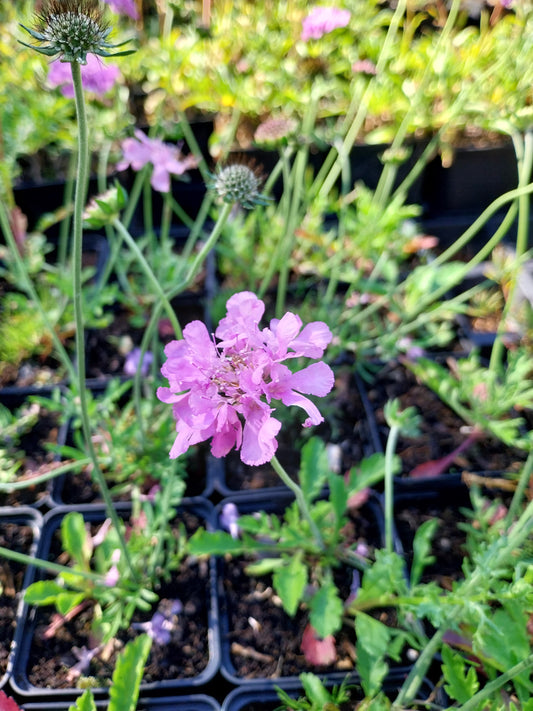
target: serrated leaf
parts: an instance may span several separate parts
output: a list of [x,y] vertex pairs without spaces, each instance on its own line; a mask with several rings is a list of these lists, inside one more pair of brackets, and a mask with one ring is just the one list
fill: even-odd
[[443,662],[442,669],[445,681],[445,689],[450,698],[460,703],[466,703],[479,690],[479,684],[475,670],[471,665],[465,674],[466,664],[465,659],[459,654],[455,652],[447,645],[443,645],[441,654]]
[[107,711],[135,711],[145,665],[151,648],[152,640],[147,634],[141,634],[134,640],[129,642],[118,657],[115,669],[112,678],[112,685],[109,693],[110,701]]
[[338,591],[333,581],[329,580],[321,585],[318,591],[314,594],[309,603],[310,613],[310,621],[318,636],[324,639],[329,635],[333,635],[340,629],[342,622],[342,617],[344,609],[343,604],[339,597]]
[[308,579],[306,566],[301,559],[301,554],[296,554],[293,558],[289,559],[283,567],[279,568],[274,572],[273,579],[273,583],[277,593],[281,599],[284,610],[291,616],[294,616],[302,599]]
[[68,711],[96,711],[96,706],[93,695],[90,689],[87,689],[81,696],[76,699],[75,705],[69,707]]
[[364,613],[358,613],[355,620],[356,638],[357,670],[361,677],[361,684],[366,695],[372,696],[378,693],[389,668],[387,662],[385,661],[391,636],[391,632],[385,624]]

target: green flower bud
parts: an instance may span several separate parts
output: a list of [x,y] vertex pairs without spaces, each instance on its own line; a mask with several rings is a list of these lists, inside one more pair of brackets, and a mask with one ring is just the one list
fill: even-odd
[[114,45],[106,41],[111,29],[103,20],[103,11],[99,0],[48,0],[44,5],[42,14],[37,16],[36,29],[20,26],[39,42],[47,43],[43,46],[29,45],[23,42],[22,44],[50,57],[56,57],[65,62],[76,62],[86,65],[88,53],[106,57],[111,56],[120,56],[132,53],[134,49],[111,54],[106,50],[121,46],[128,41]]
[[107,224],[111,224],[115,219],[119,217],[120,211],[125,207],[127,200],[127,194],[124,188],[116,181],[115,185],[104,193],[93,199],[88,205],[84,213],[84,225],[89,228],[98,229]]
[[259,191],[261,183],[261,178],[257,171],[251,167],[243,163],[234,163],[226,166],[222,168],[213,176],[213,180],[210,186],[222,201],[228,203],[236,203],[247,209],[252,209],[255,205],[262,204],[267,204],[267,199]]

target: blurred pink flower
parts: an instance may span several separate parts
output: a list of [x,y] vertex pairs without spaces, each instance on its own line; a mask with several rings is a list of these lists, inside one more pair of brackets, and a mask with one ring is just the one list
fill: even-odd
[[129,16],[133,19],[138,19],[139,15],[136,7],[135,0],[104,0],[109,6],[112,10],[118,14],[124,14]]
[[333,30],[347,26],[350,20],[351,15],[350,11],[333,7],[315,6],[304,19],[302,25],[301,40],[306,41],[310,39],[319,39]]
[[[87,54],[87,65],[81,65],[82,84],[85,90],[89,91],[101,97],[111,90],[120,75],[120,71],[117,65],[109,64],[105,64],[93,54]],[[48,83],[52,88],[61,87],[61,93],[66,97],[73,98],[74,92],[70,63],[54,60],[50,65],[47,79]]]
[[193,155],[183,156],[179,148],[165,143],[159,139],[153,139],[148,137],[141,131],[137,129],[135,133],[135,138],[127,138],[122,143],[123,159],[117,166],[117,170],[124,170],[130,165],[136,172],[148,164],[153,164],[153,169],[151,179],[151,184],[154,189],[164,193],[169,192],[170,188],[170,174],[182,175],[188,170],[197,166],[197,160]]
[[307,624],[302,635],[301,648],[307,662],[308,663],[315,666],[326,666],[334,663],[337,657],[335,641],[334,635],[329,635],[323,639],[319,638],[311,624]]
[[169,380],[169,387],[160,387],[157,392],[158,399],[173,405],[177,436],[169,456],[174,458],[186,452],[189,446],[212,438],[211,452],[216,457],[223,457],[234,447],[241,450],[241,459],[246,464],[259,465],[269,461],[277,449],[276,438],[282,423],[273,417],[272,400],[280,400],[285,406],[298,405],[308,414],[304,427],[318,424],[324,420],[317,407],[305,395],[325,396],[334,386],[333,371],[323,362],[317,362],[293,373],[282,361],[297,357],[321,358],[332,337],[327,325],[321,322],[310,323],[302,329],[302,322],[296,314],[288,313],[279,320],[271,320],[270,328],[258,329],[264,310],[264,303],[252,292],[239,292],[227,301],[227,316],[221,320],[215,334],[218,345],[201,321],[193,321],[184,328],[183,340],[170,342],[165,348],[166,360],[160,372]]

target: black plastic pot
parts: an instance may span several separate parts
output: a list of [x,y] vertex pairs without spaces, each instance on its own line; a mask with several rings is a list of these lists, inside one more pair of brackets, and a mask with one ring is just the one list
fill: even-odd
[[[192,657],[189,663],[191,670],[181,677],[141,683],[140,694],[172,694],[183,691],[187,693],[208,683],[218,671],[220,656],[217,600],[214,561],[207,561],[205,572],[205,587],[193,593],[199,597],[193,601],[193,607],[200,607],[206,628],[204,643],[206,659],[204,668],[198,673],[192,674]],[[70,687],[62,688],[38,687],[32,684],[29,678],[28,666],[34,635],[38,621],[37,608],[24,605],[16,637],[16,649],[10,682],[17,695],[29,700],[72,700],[81,694],[80,689]],[[88,524],[103,522],[106,517],[105,509],[101,506],[61,507],[51,511],[44,517],[43,532],[36,555],[41,560],[49,557],[53,538],[65,514],[71,511],[81,512]],[[194,499],[184,499],[178,510],[178,520],[181,512],[189,512],[200,519],[201,523],[209,529],[213,527],[214,510],[210,502],[199,497]],[[28,582],[45,579],[46,575],[40,570],[33,570]],[[122,517],[127,517],[132,508],[128,505],[117,505],[116,509]],[[102,699],[106,697],[107,690],[101,687],[94,690],[96,697]],[[197,656],[200,651],[191,648],[188,654]],[[40,654],[47,656],[44,646]],[[185,615],[187,601],[183,600]],[[73,645],[69,645],[66,653],[70,652]]]
[[[291,683],[298,683],[298,676],[294,673],[289,674],[280,667],[274,674],[254,675],[241,672],[235,664],[235,641],[242,647],[257,645],[258,653],[267,653],[276,660],[276,650],[268,648],[260,630],[256,633],[249,620],[254,617],[254,608],[262,610],[266,608],[266,601],[259,595],[256,599],[252,581],[249,589],[242,590],[239,580],[242,576],[234,571],[229,562],[219,559],[217,572],[220,618],[221,652],[221,674],[230,682],[238,686],[242,685],[255,687],[264,684],[266,678],[275,678],[276,682]],[[239,514],[251,514],[261,511],[282,515],[289,504],[295,501],[292,492],[287,491],[265,491],[247,496],[242,495],[226,498],[217,505],[216,509],[220,514],[224,506],[229,503],[236,504]],[[360,511],[361,527],[369,546],[382,547],[384,532],[383,514],[380,498],[372,495]],[[275,630],[276,639],[282,646],[281,656],[287,652],[288,637],[299,636],[303,629],[300,624],[306,624],[308,620],[291,619],[281,611],[279,605],[271,604],[268,614],[276,614],[275,618],[268,619],[268,626]],[[321,675],[326,674],[328,678],[340,682],[347,673],[328,668],[319,670]],[[240,601],[249,599],[251,603],[248,613],[244,614],[236,606]],[[239,632],[233,627],[232,618],[238,621]],[[314,671],[312,667],[300,671]],[[268,582],[265,577],[265,590]],[[286,630],[282,629],[282,625],[286,625]]]
[[[15,645],[16,633],[19,627],[18,623],[23,609],[22,591],[27,585],[31,575],[31,570],[22,566],[16,566],[22,569],[18,572],[12,572],[12,580],[16,597],[16,609],[12,605],[5,591],[0,592],[0,606],[6,615],[10,609],[13,618],[0,626],[4,631],[3,643],[8,638],[12,638],[11,647],[5,666],[4,672],[0,677],[0,688],[4,688],[11,675]],[[42,524],[42,515],[34,509],[22,506],[17,508],[0,508],[0,531],[7,527],[15,532],[23,527],[29,529],[30,537],[27,548],[21,552],[31,556],[35,555],[39,541]],[[11,627],[11,631],[7,632],[5,627]]]
[[[220,706],[217,701],[204,694],[190,694],[178,696],[170,696],[162,698],[146,699],[140,698],[137,707],[137,711],[220,711]],[[22,706],[23,711],[68,711],[70,705],[59,703],[29,703]],[[96,701],[96,708],[104,711],[107,707],[108,702]]]
[[[276,686],[282,689],[291,697],[296,699],[305,695],[299,680],[290,683],[283,680],[279,681],[264,682],[251,688],[243,687],[234,689],[226,698],[222,704],[221,711],[275,711],[280,705],[279,698],[274,687]],[[423,679],[417,699],[427,699],[431,696],[432,704],[445,705],[442,691],[434,687],[429,680]],[[393,699],[399,690],[405,678],[405,673],[390,672],[383,685],[385,693]],[[339,685],[346,677],[349,685],[353,687],[353,698],[354,708],[362,698],[362,694],[358,685],[358,679],[345,675],[339,680],[326,679],[326,686]],[[323,680],[323,675],[317,675]]]

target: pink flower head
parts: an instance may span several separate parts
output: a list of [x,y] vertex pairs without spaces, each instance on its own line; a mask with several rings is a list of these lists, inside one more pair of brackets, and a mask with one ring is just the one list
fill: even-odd
[[156,394],[162,402],[172,403],[177,435],[169,457],[174,458],[186,452],[191,445],[212,438],[211,451],[215,457],[223,457],[234,447],[241,450],[241,459],[246,464],[259,465],[269,461],[277,449],[276,438],[282,423],[273,416],[273,401],[279,400],[285,405],[298,405],[308,414],[304,427],[319,424],[323,419],[317,407],[305,395],[325,396],[333,388],[334,376],[330,367],[322,361],[310,365],[294,373],[282,362],[297,357],[321,358],[332,337],[327,324],[315,321],[302,328],[300,317],[289,312],[279,320],[272,320],[269,328],[259,329],[259,323],[264,311],[264,304],[254,293],[244,291],[234,295],[227,301],[227,315],[220,322],[215,334],[218,342],[209,334],[205,325],[199,321],[190,322],[183,331],[183,340],[170,342],[165,349],[167,359],[160,372],[169,380],[169,387],[160,387]]
[[133,19],[138,19],[139,15],[135,4],[135,0],[104,0],[109,6],[112,10],[118,14],[122,14],[127,15]]
[[[87,54],[87,64],[81,66],[81,73],[83,88],[101,97],[111,90],[120,75],[120,71],[117,65],[109,64],[105,64],[93,54]],[[74,92],[70,63],[58,60],[54,60],[50,65],[47,79],[48,83],[52,88],[61,87],[61,93],[66,97],[73,98]]]
[[154,189],[164,193],[169,192],[170,188],[170,174],[183,175],[188,169],[193,168],[197,165],[197,159],[191,155],[184,157],[178,147],[169,145],[158,139],[149,138],[141,131],[137,129],[135,133],[135,138],[127,138],[122,142],[123,160],[116,166],[119,171],[131,166],[136,172],[148,164],[152,164],[153,168],[151,179],[151,184]]
[[348,10],[333,7],[315,6],[304,19],[302,25],[301,40],[306,41],[310,39],[319,39],[328,33],[332,32],[333,30],[347,26],[350,20],[351,14]]

